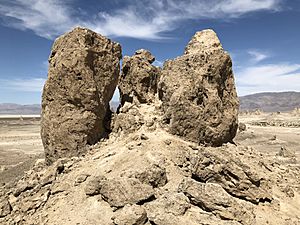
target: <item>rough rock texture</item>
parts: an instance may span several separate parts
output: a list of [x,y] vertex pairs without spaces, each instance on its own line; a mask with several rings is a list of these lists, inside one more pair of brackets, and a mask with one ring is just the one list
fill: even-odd
[[[49,167],[39,164],[31,170],[17,183],[0,191],[1,195],[0,210],[1,208],[0,224],[48,225],[63,224],[69,225],[76,224],[98,224],[103,225],[128,224],[141,224],[172,225],[176,224],[207,225],[211,224],[226,225],[258,225],[262,224],[283,225],[299,225],[300,189],[299,169],[294,165],[290,167],[281,165],[264,155],[260,155],[252,148],[227,144],[217,148],[199,146],[192,142],[185,141],[178,137],[170,134],[163,129],[149,130],[144,123],[138,131],[118,138],[112,137],[98,144],[84,157],[68,159],[60,159]],[[140,106],[139,111],[142,114],[149,106],[145,104]]]
[[171,133],[184,137],[190,141],[214,146],[218,146],[225,142],[229,142],[235,137],[238,125],[237,118],[239,105],[235,87],[232,69],[232,62],[228,53],[224,51],[218,38],[214,31],[210,30],[205,30],[196,33],[187,46],[184,55],[172,60],[166,61],[164,65],[158,87],[159,89],[159,96],[163,103],[163,110],[165,114],[164,120],[166,124],[169,124],[169,129]]
[[116,117],[113,118],[112,127],[113,132],[116,133],[121,133],[126,134],[135,132],[137,130],[143,125],[144,121],[144,117],[139,111],[137,106],[128,102],[124,102],[126,103],[120,108],[119,113]]
[[152,164],[147,167],[143,168],[143,170],[138,171],[134,171],[132,175],[129,177],[133,177],[136,178],[142,182],[143,183],[150,185],[155,188],[164,186],[167,182],[167,180],[166,169],[161,166],[157,164]]
[[181,218],[191,206],[190,203],[189,199],[182,193],[174,193],[170,194],[167,194],[163,195],[158,199],[155,201],[150,203],[146,206],[147,210],[147,215],[149,219],[149,221],[153,222],[155,224],[186,224],[182,218]]
[[160,68],[153,65],[152,64],[155,60],[154,56],[148,51],[143,49],[139,49],[132,57],[126,56],[124,57],[122,65],[122,72],[119,83],[119,89],[120,93],[121,105],[124,105],[125,102],[133,102],[135,98],[139,103],[149,103],[154,101],[155,95],[157,92],[157,82],[160,72]]
[[233,198],[218,184],[208,183],[200,183],[194,180],[190,179],[186,179],[182,181],[179,187],[179,191],[184,193],[191,201],[193,204],[197,205],[207,211],[209,211],[221,218],[227,220],[233,220],[239,222],[243,224],[254,224],[255,220],[255,217],[253,213],[253,209],[244,205]]
[[[296,161],[291,164],[287,160],[284,165],[278,156],[272,157],[266,149],[257,150],[252,148],[228,143],[218,147],[209,147],[195,143],[169,133],[161,122],[165,116],[160,109],[160,102],[155,99],[154,103],[127,102],[121,107],[118,114],[113,116],[112,131],[107,138],[92,146],[85,156],[60,159],[48,167],[42,162],[38,163],[17,182],[0,188],[0,224],[45,225],[53,225],[62,224],[66,225],[81,224],[114,225],[118,224],[134,225],[175,225],[179,224],[198,225],[259,225],[263,224],[282,225],[298,225],[300,221],[299,211],[300,205],[300,168]],[[205,32],[186,49],[187,59],[194,57],[198,60],[198,48],[216,49],[207,58],[220,56],[220,64],[226,55],[216,42],[218,39],[214,35],[209,38],[212,32]],[[191,104],[177,88],[173,93],[183,97],[183,104]],[[210,91],[207,103],[211,104],[212,96],[216,97],[215,89],[206,89]],[[229,97],[220,101],[220,105],[227,107],[226,102],[230,100],[230,93],[225,92]],[[249,126],[246,130],[238,135],[247,135],[253,127]],[[202,121],[192,120],[191,127],[198,124]],[[191,78],[195,75],[195,71],[184,75]],[[221,114],[232,115],[225,110],[216,112]],[[172,107],[163,102],[163,108]],[[186,82],[197,83],[182,79],[182,84]],[[213,115],[207,115],[209,123]],[[201,38],[206,40],[202,44]]]
[[9,201],[7,199],[1,198],[0,201],[0,217],[4,217],[8,215],[11,211],[11,207]]
[[214,148],[206,149],[202,148],[197,154],[190,157],[191,159],[192,177],[197,180],[205,183],[210,182],[218,183],[230,194],[239,198],[258,204],[259,202],[272,201],[272,191],[268,179],[260,169],[253,170],[255,160],[246,160],[246,156],[240,157],[235,156],[234,154],[219,148]]
[[100,187],[100,193],[103,199],[108,202],[111,207],[121,208],[127,204],[131,204],[140,203],[149,199],[153,197],[154,193],[152,187],[146,184],[142,184],[139,180],[132,178],[116,178],[112,179],[104,180]]
[[121,49],[120,45],[90,30],[81,28],[75,28],[74,30],[58,38],[53,45],[51,54],[49,58],[49,66],[48,79],[44,87],[42,99],[42,111],[41,134],[47,162],[51,163],[57,159],[63,157],[69,157],[79,155],[85,151],[86,145],[97,143],[105,131],[105,118],[109,110],[109,102],[113,95],[118,80],[119,72],[119,61],[121,57]]
[[296,156],[295,151],[289,149],[284,146],[283,145],[278,153],[278,155],[283,157],[290,158],[296,158]]
[[119,225],[142,225],[146,223],[147,219],[147,215],[146,211],[143,207],[136,205],[125,205],[121,210],[117,211],[115,216],[113,219],[114,224]]

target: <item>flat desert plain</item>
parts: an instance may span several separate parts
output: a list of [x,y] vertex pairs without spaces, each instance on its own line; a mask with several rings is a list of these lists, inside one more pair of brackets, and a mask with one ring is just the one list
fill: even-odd
[[[300,113],[267,113],[257,112],[255,113],[242,113],[239,118],[239,122],[246,124],[246,130],[242,131],[238,131],[236,138],[234,139],[235,143],[251,147],[259,151],[267,157],[280,157],[278,155],[282,149],[295,153],[295,157],[282,157],[282,163],[300,167]],[[42,143],[40,137],[40,117],[35,115],[23,117],[17,116],[0,116],[0,186],[13,180],[21,177],[24,171],[28,170],[40,157],[41,160],[44,156]]]
[[20,116],[10,115],[0,115],[0,186],[8,182],[21,177],[24,171],[28,170],[35,162],[37,158],[43,158],[43,148],[40,136],[40,117],[35,115]]

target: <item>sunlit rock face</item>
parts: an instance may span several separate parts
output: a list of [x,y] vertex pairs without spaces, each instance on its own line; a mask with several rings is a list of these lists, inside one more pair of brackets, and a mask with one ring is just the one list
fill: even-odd
[[171,60],[166,61],[163,68],[158,86],[159,96],[163,103],[164,121],[169,127],[169,131],[173,134],[181,136],[190,141],[205,144],[212,146],[219,146],[224,143],[229,142],[235,137],[238,125],[238,113],[239,103],[236,91],[232,67],[232,62],[230,56],[223,48],[216,34],[213,30],[204,30],[196,33],[186,47],[184,55]]
[[41,134],[45,151],[46,159],[49,165],[58,158],[76,156],[84,153],[87,145],[97,143],[105,131],[105,120],[109,107],[109,102],[112,97],[118,81],[119,73],[119,64],[121,57],[121,46],[118,44],[90,30],[82,28],[76,28],[70,32],[65,34],[57,39],[54,44],[49,59],[49,66],[48,79],[44,87],[42,98],[42,111]]

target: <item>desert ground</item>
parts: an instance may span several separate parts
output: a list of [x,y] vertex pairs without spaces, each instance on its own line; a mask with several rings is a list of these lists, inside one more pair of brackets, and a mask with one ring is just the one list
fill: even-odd
[[[256,112],[254,113],[242,113],[239,118],[240,123],[245,124],[246,128],[241,125],[234,141],[237,147],[232,144],[226,144],[221,148],[204,148],[195,146],[175,136],[160,130],[152,132],[150,128],[143,128],[139,133],[126,136],[115,136],[94,146],[85,158],[74,157],[67,162],[61,178],[53,176],[51,171],[56,171],[56,164],[48,169],[43,170],[39,158],[43,158],[43,148],[39,134],[40,126],[38,118],[2,118],[0,131],[1,137],[1,164],[0,181],[10,190],[22,190],[26,190],[34,179],[30,176],[41,174],[40,182],[49,183],[51,179],[55,179],[52,194],[49,198],[46,205],[34,214],[28,214],[28,220],[26,224],[30,224],[38,218],[48,224],[74,224],[79,221],[83,224],[97,224],[90,221],[100,221],[104,224],[109,224],[114,215],[112,209],[96,198],[87,198],[84,191],[88,190],[98,172],[112,178],[107,183],[126,177],[131,177],[131,172],[138,168],[148,170],[145,166],[151,161],[167,167],[168,180],[166,186],[158,190],[168,193],[177,193],[176,188],[182,177],[181,173],[186,173],[185,168],[188,164],[182,163],[183,155],[187,148],[198,152],[199,148],[206,154],[215,154],[226,158],[225,153],[231,155],[227,160],[242,160],[250,171],[256,171],[259,176],[263,176],[262,171],[266,172],[274,184],[272,191],[273,200],[271,204],[267,202],[262,202],[255,205],[241,199],[225,195],[237,204],[244,204],[252,208],[245,214],[251,217],[252,209],[255,215],[257,224],[273,224],[298,225],[300,221],[299,214],[300,188],[299,184],[300,152],[299,146],[300,140],[299,114],[287,113],[268,113]],[[21,195],[20,199],[26,203],[19,206],[25,213],[32,207],[38,207],[43,196],[43,188],[34,195]],[[190,221],[198,207],[192,206],[188,213],[180,217],[184,221]],[[205,224],[227,224],[227,223],[216,218],[216,222],[212,222],[212,218],[206,218],[209,222]],[[114,183],[110,183],[113,188],[111,197],[119,196]],[[65,205],[69,206],[72,205],[71,214],[63,214]],[[149,204],[145,203],[148,210],[157,210],[155,204],[150,202]],[[97,206],[106,211],[105,217],[96,213]],[[10,185],[16,184],[15,180],[24,175],[23,182],[17,182],[17,189]],[[202,221],[203,216],[208,214],[200,210],[197,215],[202,215],[198,219]],[[211,188],[212,192],[210,196],[219,199],[215,190]],[[87,178],[86,184],[82,186],[73,181],[84,182]],[[233,223],[228,224],[251,224],[251,222]],[[133,167],[132,157],[137,159],[134,163]],[[34,169],[26,173],[34,164]],[[143,194],[145,190],[140,190],[138,194]],[[150,219],[155,219],[149,213]],[[89,221],[85,223],[79,219]],[[186,223],[172,223],[176,224],[188,224]],[[115,178],[122,174],[121,178]],[[239,219],[234,217],[233,221]],[[174,150],[178,152],[174,155]],[[173,161],[168,161],[169,157]],[[191,162],[195,162],[192,157]],[[29,183],[24,183],[24,179]],[[133,169],[130,173],[129,168]],[[242,220],[246,219],[242,216]]]
[[[251,113],[241,113],[239,117],[239,122],[246,124],[246,131],[238,131],[237,135],[234,141],[238,144],[251,147],[259,151],[267,157],[274,157],[279,154],[280,150],[284,148],[291,152],[294,152],[296,157],[282,158],[282,163],[300,167],[300,115],[292,112],[288,113],[272,113],[255,112]],[[44,157],[43,152],[43,148],[40,136],[40,127],[39,116],[11,116],[0,116],[0,186],[13,180],[20,178],[25,170],[29,170],[31,166],[35,163],[37,159]]]
[[278,113],[266,113],[258,112],[256,113],[242,113],[239,117],[239,121],[245,124],[247,128],[246,131],[240,132],[239,131],[235,139],[235,141],[239,144],[252,147],[256,149],[260,152],[268,156],[272,157],[279,153],[281,148],[285,148],[292,152],[295,152],[296,158],[295,162],[299,162],[300,158],[300,114],[292,112]]
[[20,116],[12,115],[0,115],[0,186],[8,182],[21,177],[24,171],[28,170],[33,164],[37,158],[43,158],[43,149],[41,140],[40,135],[40,117],[35,115]]

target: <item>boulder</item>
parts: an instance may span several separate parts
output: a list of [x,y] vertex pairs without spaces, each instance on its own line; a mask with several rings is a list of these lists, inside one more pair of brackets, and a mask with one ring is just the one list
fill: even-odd
[[86,151],[86,145],[92,145],[99,141],[105,132],[105,119],[109,112],[109,102],[112,97],[118,81],[119,73],[119,64],[121,57],[121,46],[118,44],[90,30],[82,28],[76,28],[70,32],[65,34],[57,39],[54,44],[49,59],[49,67],[48,78],[43,89],[42,102],[41,135],[45,151],[46,163],[50,164],[58,158],[76,156],[80,155]]
[[238,202],[235,198],[228,194],[220,185],[211,183],[200,183],[189,178],[185,178],[181,183],[179,187],[178,191],[182,192],[190,199],[191,203],[203,209],[204,211],[211,212],[216,215],[220,218],[224,220],[233,220],[241,223],[246,225],[251,224],[255,224],[255,216],[253,212],[253,208],[251,206],[243,204],[242,202]]
[[245,123],[240,122],[238,126],[239,132],[242,132],[247,130],[247,127]]
[[235,137],[238,125],[238,113],[239,103],[235,87],[231,58],[227,52],[223,50],[222,46],[215,32],[211,30],[205,30],[196,33],[187,46],[184,55],[172,60],[166,61],[162,70],[158,87],[159,97],[162,101],[162,109],[165,115],[163,121],[168,125],[170,133],[183,137],[187,140],[212,146],[219,146],[226,142],[230,142]]
[[175,224],[190,224],[187,222],[192,222],[184,220],[183,216],[190,207],[190,203],[188,198],[182,193],[169,193],[161,196],[156,200],[146,205],[146,209],[148,218],[152,223],[150,224],[164,224],[168,225]]
[[[247,149],[239,150],[237,147],[229,146],[228,147],[212,148],[203,148],[199,150],[197,154],[191,156],[191,169],[192,177],[196,180],[205,183],[210,182],[219,184],[231,195],[250,202],[256,204],[260,202],[270,202],[273,200],[272,195],[272,189],[265,169],[261,165],[261,161],[251,158],[251,153],[248,155],[243,153]],[[239,157],[241,153],[244,157]]]
[[9,202],[7,199],[1,198],[0,201],[1,199],[0,204],[0,217],[4,217],[8,215],[11,211],[12,210]]
[[162,166],[158,164],[152,164],[150,165],[146,167],[146,166],[140,170],[136,171],[133,171],[132,174],[129,175],[129,177],[138,179],[139,180],[143,183],[147,184],[153,187],[153,188],[162,187],[168,182],[167,177],[166,170],[167,169]]
[[289,158],[296,158],[296,154],[294,150],[287,148],[285,147],[287,146],[282,146],[277,155],[282,157]]
[[134,205],[125,205],[122,209],[118,210],[115,214],[116,214],[114,218],[113,217],[114,224],[119,225],[142,225],[146,223],[147,219],[147,214],[145,210],[142,206]]
[[144,117],[140,112],[138,107],[134,104],[127,102],[125,102],[123,106],[120,109],[118,114],[113,118],[112,123],[112,129],[113,133],[118,134],[116,133],[123,134],[127,134],[132,133],[140,129],[143,124],[145,123],[144,118]]
[[102,181],[100,188],[100,193],[102,197],[111,207],[120,208],[128,204],[142,204],[145,200],[145,202],[150,199],[154,198],[154,191],[152,187],[148,185],[142,183],[138,180],[134,178],[113,178]]
[[133,102],[135,98],[139,103],[149,103],[154,101],[155,95],[157,92],[157,80],[159,76],[160,72],[160,68],[153,65],[152,64],[155,60],[154,56],[148,51],[143,49],[139,49],[132,57],[126,56],[124,57],[122,65],[122,73],[118,85],[120,93],[121,105],[124,105],[125,102]]

